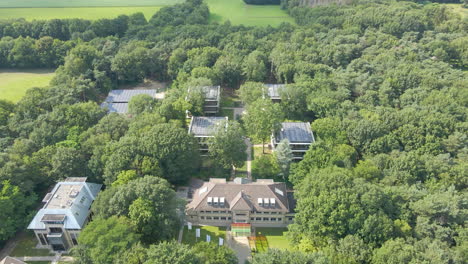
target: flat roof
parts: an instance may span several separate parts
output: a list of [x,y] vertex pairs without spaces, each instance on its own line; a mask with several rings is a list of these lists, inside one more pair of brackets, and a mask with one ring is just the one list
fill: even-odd
[[105,102],[110,103],[126,103],[130,102],[131,98],[137,95],[145,94],[150,96],[155,99],[157,91],[152,89],[131,90],[123,89],[119,89],[121,90],[111,90],[108,95],[105,101]]
[[265,86],[267,89],[268,96],[271,98],[280,98],[280,90],[284,88],[287,85],[283,84],[265,84]]
[[44,207],[46,209],[61,209],[70,208],[74,200],[83,187],[83,185],[69,184],[65,183],[64,183],[60,185],[59,186],[53,195]]
[[282,140],[287,138],[290,143],[313,143],[315,140],[311,128],[310,123],[304,122],[283,122],[282,125],[281,130],[276,133],[276,140],[278,143]]
[[127,103],[106,103],[106,102],[101,104],[101,108],[104,108],[108,110],[108,112],[113,113],[124,114],[128,113],[129,108],[129,104]]
[[217,127],[220,123],[224,121],[228,121],[228,117],[192,117],[189,128],[189,133],[191,133],[195,135],[196,136],[203,137],[210,136],[215,132]]

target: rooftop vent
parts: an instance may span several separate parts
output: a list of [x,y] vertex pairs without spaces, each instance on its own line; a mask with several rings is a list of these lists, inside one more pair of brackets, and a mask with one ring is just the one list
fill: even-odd
[[283,196],[284,196],[284,192],[277,188],[275,188],[275,192],[280,195]]
[[69,197],[72,198],[76,198],[78,196],[79,192],[80,191],[76,190],[72,189],[69,194]]
[[205,187],[201,189],[200,188],[199,195],[201,195],[206,192],[207,192],[208,189],[209,188]]

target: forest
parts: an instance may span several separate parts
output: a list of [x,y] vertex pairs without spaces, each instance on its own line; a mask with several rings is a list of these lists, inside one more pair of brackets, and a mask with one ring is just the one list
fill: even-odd
[[[290,0],[282,3],[298,25],[283,24],[276,28],[208,23],[209,10],[202,0],[188,0],[184,3],[161,8],[148,22],[142,14],[92,21],[73,19],[40,21],[10,20],[0,21],[0,68],[58,68],[48,88],[33,88],[16,104],[0,99],[0,241],[5,241],[24,228],[50,186],[67,177],[83,177],[106,186],[93,205],[94,220],[83,230],[73,254],[79,264],[144,263],[237,263],[234,253],[229,249],[204,243],[191,247],[173,242],[180,225],[180,212],[184,206],[176,197],[174,188],[183,185],[200,170],[200,157],[193,137],[187,133],[185,109],[199,114],[203,100],[197,95],[186,101],[187,88],[199,85],[218,85],[239,92],[249,114],[233,124],[231,134],[243,134],[262,141],[274,125],[285,120],[309,121],[317,139],[302,161],[281,172],[266,169],[279,166],[275,159],[265,159],[262,176],[273,178],[281,173],[294,188],[297,203],[295,223],[289,226],[288,236],[296,251],[273,251],[253,255],[252,264],[291,263],[465,263],[468,259],[468,137],[468,21],[440,4],[385,0],[357,0],[348,5],[332,5],[310,8],[299,5],[300,1]],[[172,83],[165,99],[158,102],[140,96],[131,102],[132,117],[106,113],[99,105],[110,90],[121,84],[139,83],[146,78]],[[229,151],[220,139],[210,151],[224,169],[240,165],[242,150]],[[259,88],[263,82],[287,84],[280,105],[263,99]],[[259,130],[256,125],[264,119],[271,121]],[[270,115],[259,114],[267,108]]]

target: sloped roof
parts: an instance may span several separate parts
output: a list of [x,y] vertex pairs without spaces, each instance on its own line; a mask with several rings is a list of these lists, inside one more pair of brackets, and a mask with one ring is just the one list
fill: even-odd
[[310,123],[304,122],[283,122],[282,125],[281,130],[276,133],[276,141],[279,142],[284,139],[288,139],[289,143],[311,143],[315,142],[315,140],[311,128]]
[[144,94],[151,96],[153,98],[157,97],[156,96],[157,91],[155,90],[150,89],[132,90],[121,89],[119,90],[111,90],[108,95],[105,101],[105,102],[112,103],[126,103],[130,102],[131,98],[137,95]]
[[[258,180],[255,182],[250,182],[238,183],[242,181],[233,182],[216,181],[215,179],[210,179],[210,181],[206,182],[201,186],[197,186],[197,188],[193,193],[193,199],[187,206],[187,210],[213,210],[217,209],[236,210],[246,211],[244,210],[265,211],[289,212],[289,207],[286,187],[285,183],[275,182],[272,180]],[[224,206],[218,205],[216,206],[208,204],[208,197],[225,197],[225,202]],[[261,206],[257,203],[258,198],[274,198],[276,202],[275,206]]]
[[13,258],[8,256],[4,258],[4,259],[0,261],[0,264],[26,264],[26,263],[15,258]]
[[217,126],[223,121],[228,121],[228,117],[192,117],[189,128],[189,133],[191,133],[197,136],[203,137],[204,136],[209,136],[213,135],[216,131]]
[[46,202],[42,209],[39,210],[29,225],[27,229],[45,229],[44,221],[60,221],[64,218],[64,227],[67,229],[81,229],[83,226],[89,213],[89,209],[92,203],[101,189],[102,185],[98,184],[90,183],[79,181],[73,181],[64,181],[56,184],[50,195],[46,195],[45,202]]

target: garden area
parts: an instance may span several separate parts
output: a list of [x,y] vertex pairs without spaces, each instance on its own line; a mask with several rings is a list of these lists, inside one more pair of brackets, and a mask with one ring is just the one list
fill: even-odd
[[263,228],[257,227],[255,230],[256,237],[249,237],[249,245],[253,252],[260,253],[268,251],[269,248],[282,249],[286,250],[290,250],[291,248],[290,244],[286,236],[287,228]]
[[[183,233],[182,242],[184,244],[194,245],[198,242],[206,241],[206,236],[210,234],[211,240],[211,242],[218,244],[219,242],[219,238],[221,238],[225,239],[226,237],[226,227],[206,226],[192,226],[192,230],[188,230],[188,226],[185,226],[184,229]],[[197,240],[196,235],[196,229],[200,227],[200,236]]]
[[17,245],[11,253],[10,255],[13,257],[36,256],[52,256],[55,254],[50,253],[50,250],[46,249],[37,249],[36,246],[38,243],[37,239],[33,233],[29,231],[28,231],[18,236],[18,243]]

